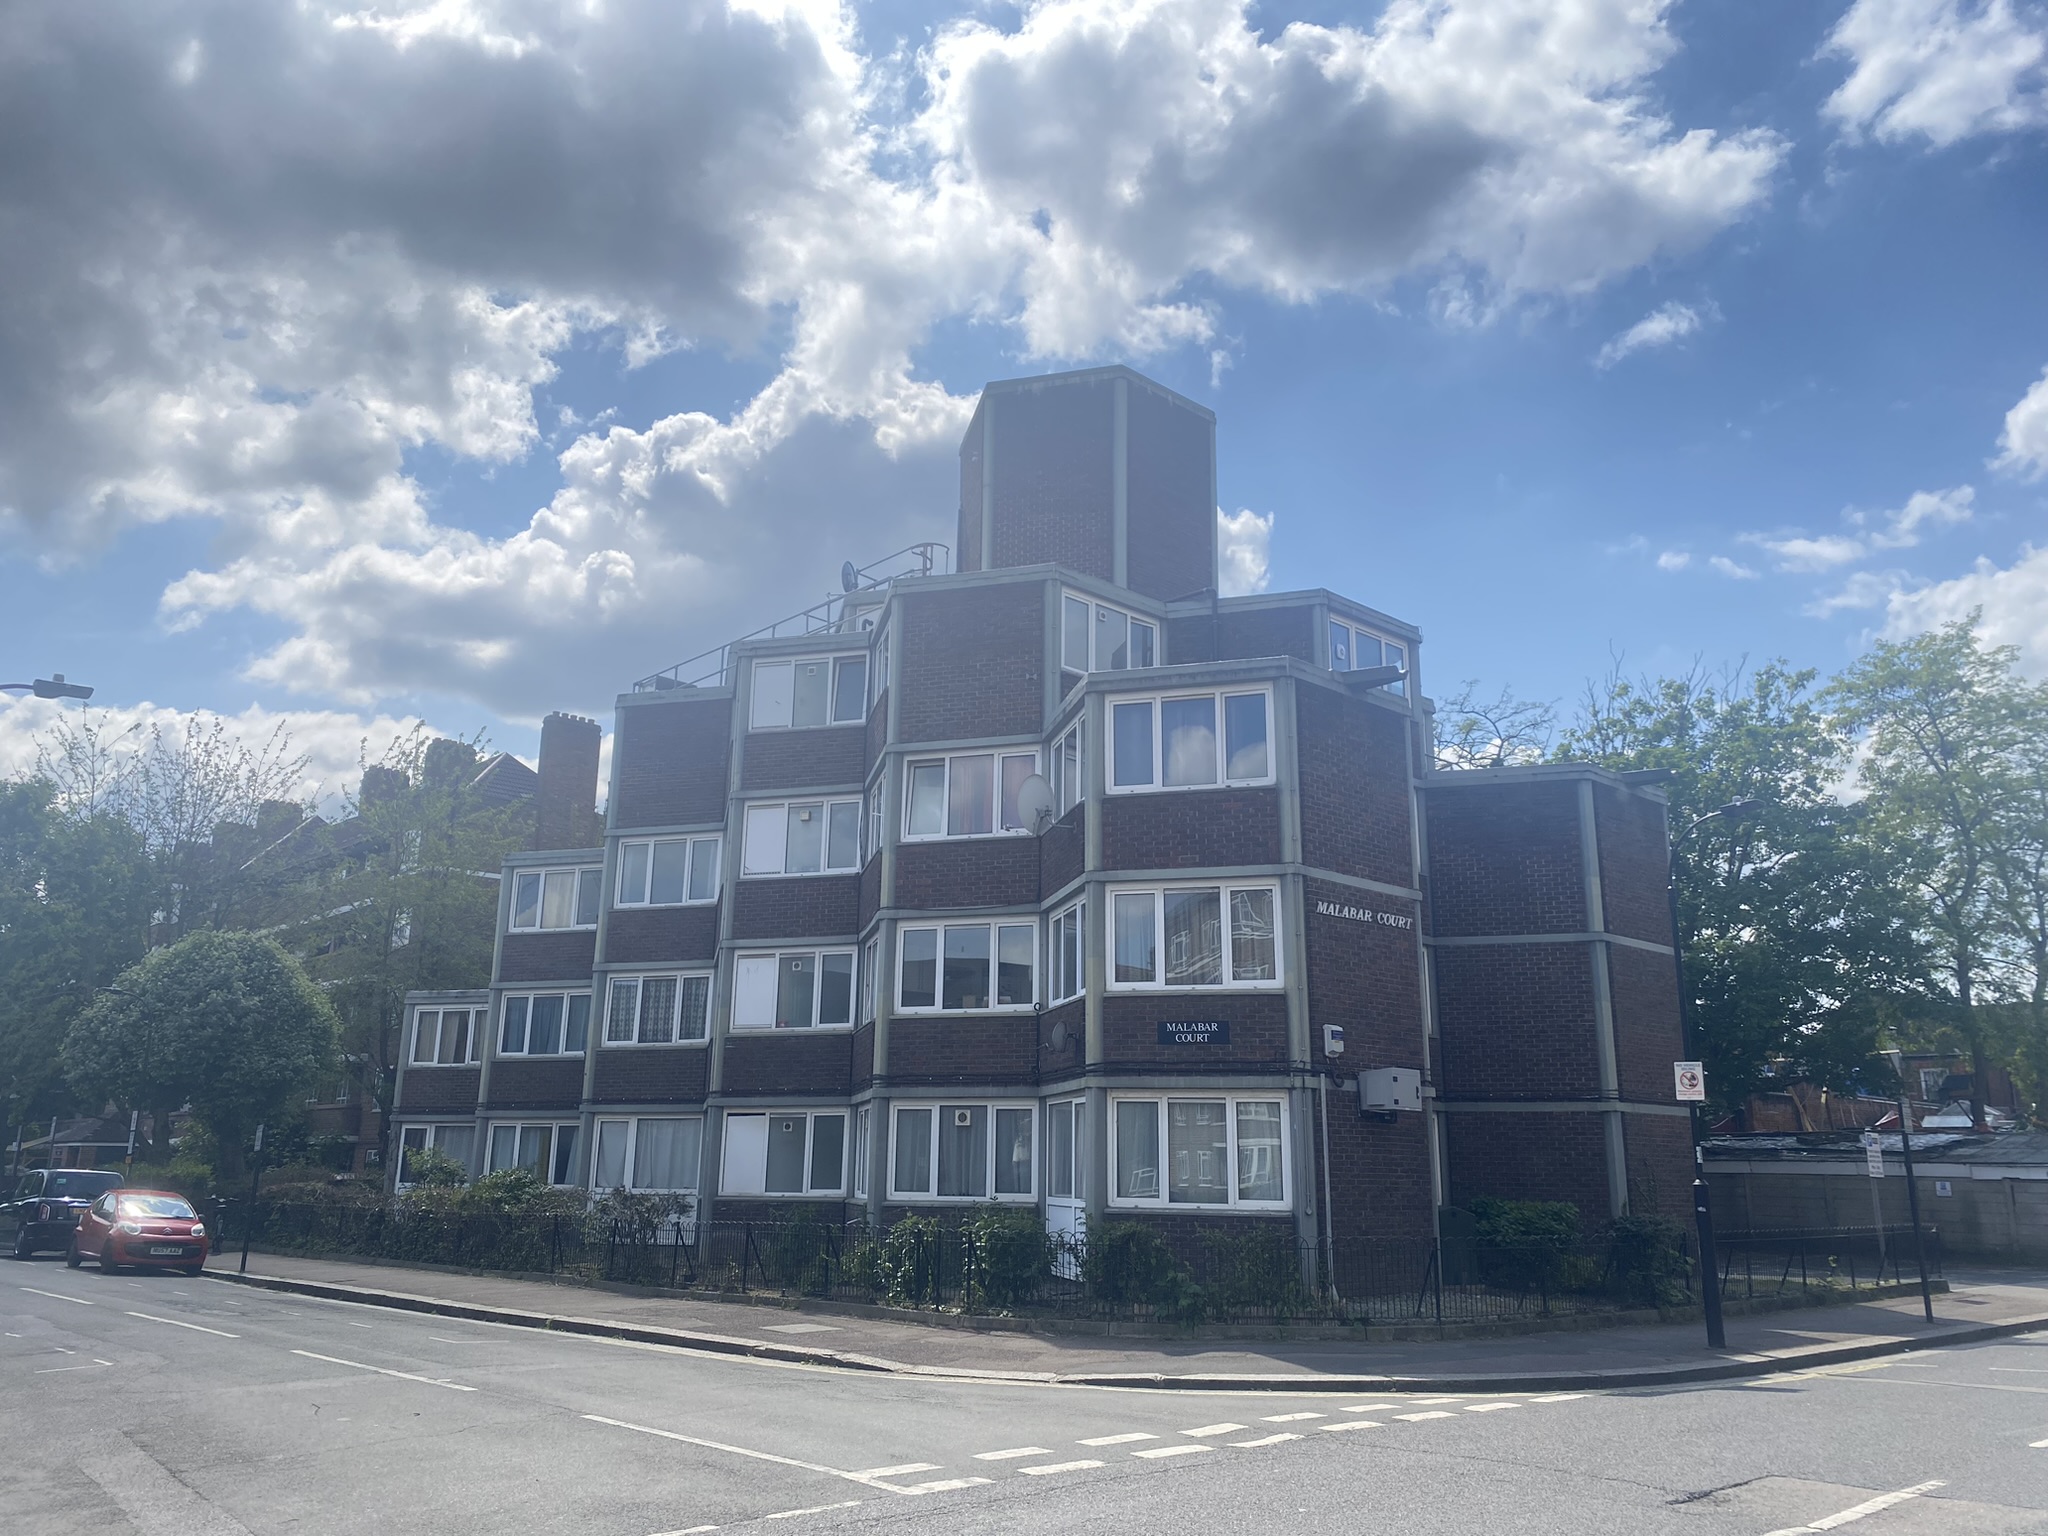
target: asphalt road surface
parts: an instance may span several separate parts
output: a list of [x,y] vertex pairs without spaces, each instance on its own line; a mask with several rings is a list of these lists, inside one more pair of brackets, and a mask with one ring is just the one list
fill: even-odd
[[[1424,1398],[1110,1390],[860,1374],[565,1336],[298,1298],[173,1275],[106,1275],[48,1260],[0,1265],[0,1530],[32,1536],[108,1533],[220,1536],[281,1532],[657,1536],[758,1526],[760,1536],[892,1530],[1026,1535],[1077,1530],[1233,1536],[1279,1531],[1650,1533],[1733,1536],[1843,1530],[1851,1536],[2048,1536],[2048,1335],[1732,1384],[1660,1390]],[[786,1332],[828,1343],[830,1326],[797,1321]]]

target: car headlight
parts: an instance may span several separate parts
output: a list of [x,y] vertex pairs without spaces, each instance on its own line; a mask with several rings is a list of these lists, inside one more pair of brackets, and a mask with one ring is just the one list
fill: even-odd
[[116,1224],[116,1231],[126,1236],[141,1236],[143,1228],[139,1222],[125,1221]]
[[206,1234],[205,1229],[202,1223],[195,1222],[190,1229],[190,1236],[194,1238],[203,1238]]

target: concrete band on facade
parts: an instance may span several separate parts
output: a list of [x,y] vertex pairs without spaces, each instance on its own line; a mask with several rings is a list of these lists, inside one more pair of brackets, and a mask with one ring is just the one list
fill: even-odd
[[[574,1141],[548,1175],[589,1186],[598,1121],[694,1120],[699,1216],[823,1206],[878,1221],[973,1201],[893,1192],[891,1175],[909,1130],[966,1143],[984,1136],[981,1195],[1037,1206],[1063,1231],[1103,1219],[1243,1218],[1287,1227],[1303,1240],[1433,1236],[1436,1208],[1488,1195],[1575,1200],[1591,1223],[1631,1210],[1684,1210],[1690,1177],[1689,1134],[1670,1098],[1679,1019],[1665,903],[1665,803],[1658,789],[1581,765],[1436,772],[1415,626],[1326,590],[1220,598],[1216,585],[1213,415],[1128,369],[1098,369],[989,386],[964,439],[955,568],[852,593],[829,631],[738,643],[717,685],[639,691],[619,697],[603,845],[507,861],[490,988],[470,994],[410,997],[394,1117],[408,1146],[442,1134],[483,1172],[500,1126],[548,1124]],[[1035,996],[1011,1009],[905,1010],[896,985],[906,932],[980,923],[1030,932]],[[992,758],[998,794],[1004,754],[1024,755],[1067,795],[1046,831],[909,837],[906,806],[914,766]],[[853,952],[850,1023],[760,1030],[736,1027],[734,1014],[761,1007],[759,956]],[[750,807],[761,838],[779,803],[833,822],[832,801],[853,804],[858,843],[845,870],[745,874]],[[605,1044],[612,985],[645,977],[703,978],[703,1038],[675,1044]],[[1118,983],[1111,898],[1128,886],[1156,891],[1154,942],[1229,977],[1229,984],[1133,989]],[[1165,779],[1166,701],[1211,696],[1213,731],[1181,730],[1171,763],[1202,787],[1119,787],[1110,769],[1119,706],[1151,700],[1153,772]],[[694,905],[620,904],[630,844],[717,844],[713,898]],[[768,1195],[758,1147],[805,1115],[844,1116],[837,1186]],[[580,1054],[535,1059],[500,1054],[508,996],[589,994],[589,1044]],[[576,869],[595,871],[602,899],[569,926],[513,925],[523,888]],[[480,1016],[474,1062],[414,1062],[418,1018],[461,1006]],[[801,725],[780,692],[786,674],[757,667],[825,660],[824,720]],[[1053,1000],[1061,917],[1085,901],[1074,995]],[[1368,1103],[1381,1068],[1420,1074],[1418,1106],[1382,1112]],[[1030,1148],[994,1189],[995,1113]],[[1054,1196],[1054,1142],[1076,1136],[1073,1193]],[[1194,916],[1168,936],[1164,896],[1194,887],[1219,894],[1175,903]],[[838,697],[834,657],[862,664],[865,685]],[[1149,625],[1150,664],[1133,665],[1131,620]],[[829,1162],[830,1124],[811,1119],[805,1144]],[[956,770],[971,822],[979,768]],[[1390,654],[1400,674],[1353,675]],[[1067,637],[1085,607],[1084,658]],[[782,1114],[779,1130],[728,1118]],[[1078,763],[1054,762],[1078,728]],[[1263,708],[1264,760],[1249,737]]]

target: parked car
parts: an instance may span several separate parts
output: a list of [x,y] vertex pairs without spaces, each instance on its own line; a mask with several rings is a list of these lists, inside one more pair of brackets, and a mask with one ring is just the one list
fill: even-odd
[[82,1212],[98,1197],[122,1184],[119,1172],[78,1169],[38,1170],[22,1174],[6,1200],[0,1203],[0,1246],[8,1247],[16,1259],[28,1259],[38,1251],[66,1249]]
[[112,1271],[125,1266],[177,1268],[195,1277],[201,1272],[208,1252],[208,1234],[197,1212],[183,1196],[167,1191],[119,1189],[106,1192],[91,1203],[72,1234],[66,1263],[76,1269],[88,1258],[96,1258],[102,1270]]

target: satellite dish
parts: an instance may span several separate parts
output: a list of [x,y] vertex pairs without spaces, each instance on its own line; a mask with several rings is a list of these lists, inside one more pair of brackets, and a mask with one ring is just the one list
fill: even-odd
[[1057,819],[1056,803],[1051,786],[1044,776],[1035,773],[1028,776],[1020,786],[1018,800],[1018,814],[1025,828],[1035,836],[1041,836]]
[[843,592],[852,593],[859,585],[859,572],[850,560],[843,563],[840,574]]

